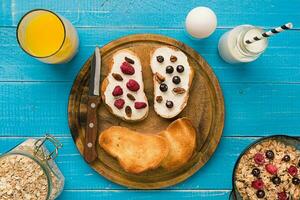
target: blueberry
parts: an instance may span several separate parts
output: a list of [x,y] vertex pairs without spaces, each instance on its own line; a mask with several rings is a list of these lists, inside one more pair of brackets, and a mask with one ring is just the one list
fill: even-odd
[[252,171],[252,175],[256,177],[258,177],[260,174],[260,170],[258,168],[254,168]]
[[272,181],[275,185],[279,185],[281,182],[281,181],[280,177],[276,176],[275,176],[273,177],[272,177],[271,181],[272,179]]
[[290,160],[290,156],[289,155],[285,155],[282,160],[286,162],[289,162]]
[[179,84],[181,81],[179,76],[174,76],[172,80],[174,84]]
[[184,71],[184,67],[182,65],[178,65],[176,69],[178,71],[176,72],[182,73]]
[[292,179],[292,183],[295,185],[299,185],[300,183],[300,179],[296,177],[293,177]]
[[172,66],[167,66],[166,69],[166,73],[171,74],[173,73],[174,69]]
[[273,160],[274,158],[274,152],[271,150],[267,150],[265,154],[268,159]]
[[157,56],[156,58],[159,63],[162,63],[164,61],[164,57],[162,56]]
[[166,107],[168,108],[172,108],[173,106],[173,102],[171,101],[166,101]]
[[160,90],[163,92],[166,92],[168,90],[168,86],[164,83],[163,82],[160,86]]
[[266,193],[262,190],[258,190],[256,193],[257,197],[260,198],[264,198],[265,194]]

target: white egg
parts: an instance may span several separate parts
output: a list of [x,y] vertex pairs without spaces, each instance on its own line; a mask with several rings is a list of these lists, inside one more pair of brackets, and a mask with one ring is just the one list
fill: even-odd
[[217,18],[215,14],[210,8],[204,7],[196,7],[189,12],[186,18],[185,24],[187,32],[193,37],[198,39],[205,38],[209,36],[215,31],[217,24]]

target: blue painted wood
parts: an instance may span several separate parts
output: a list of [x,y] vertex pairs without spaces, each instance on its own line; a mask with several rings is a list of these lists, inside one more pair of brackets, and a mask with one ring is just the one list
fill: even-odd
[[76,0],[71,1],[65,0],[56,0],[46,1],[38,0],[34,1],[20,0],[6,0],[7,2],[1,10],[6,10],[0,16],[4,19],[0,21],[2,26],[15,26],[22,15],[29,10],[36,8],[42,8],[51,9],[61,14],[66,17],[77,26],[91,26],[130,27],[143,27],[147,26],[155,28],[160,27],[170,28],[174,27],[178,28],[183,26],[185,17],[189,10],[197,6],[207,6],[213,9],[217,13],[219,27],[230,27],[245,23],[256,24],[262,26],[273,26],[280,25],[288,21],[294,21],[295,26],[299,28],[299,24],[300,12],[300,3],[296,0],[289,0],[288,2],[277,0],[276,1],[270,0],[257,0],[237,1],[233,2],[229,0],[209,1],[202,1],[192,0],[186,1],[182,0],[176,1],[171,0],[131,1],[126,1],[88,0],[90,1]]
[[[225,136],[259,136],[268,135],[276,133],[284,133],[294,135],[299,135],[300,126],[299,122],[300,118],[300,105],[298,101],[300,97],[300,84],[284,84],[262,83],[222,83],[221,86],[225,97],[226,117],[224,133]],[[63,136],[69,136],[69,131],[67,121],[67,110],[68,96],[72,83],[70,82],[0,82],[0,111],[1,115],[0,119],[0,136],[35,136],[47,132],[54,133]]]
[[[258,138],[248,137],[247,138],[241,137],[223,137],[214,155],[203,168],[190,178],[182,183],[169,188],[167,190],[193,190],[197,189],[206,190],[230,190],[231,188],[232,170],[238,156],[243,149]],[[79,154],[70,136],[68,137],[58,138],[64,146],[59,153],[59,157],[57,159],[57,163],[66,178],[65,190],[98,190],[113,189],[115,190],[120,189],[124,190],[124,187],[114,184],[100,176],[87,165]],[[9,137],[0,137],[0,144],[6,144],[4,145],[0,145],[0,152],[3,153],[25,139],[22,137],[13,138]]]
[[199,52],[208,62],[212,67],[221,82],[271,82],[282,83],[299,82],[300,78],[300,58],[298,55],[300,48],[299,31],[288,31],[270,39],[270,45],[264,55],[255,62],[243,65],[234,66],[226,63],[218,56],[217,49],[218,39],[227,30],[217,30],[215,34],[206,40],[198,41],[191,40],[182,29],[175,29],[169,30],[163,29],[159,30],[143,29],[123,29],[119,30],[95,28],[78,28],[81,44],[80,51],[73,61],[67,64],[61,65],[48,65],[41,63],[27,55],[18,47],[15,37],[15,28],[0,28],[0,46],[4,47],[0,49],[0,54],[6,59],[0,59],[0,81],[72,81],[83,64],[93,51],[96,44],[101,45],[105,44],[113,40],[128,34],[137,33],[143,33],[147,32],[164,34],[184,42]]
[[[298,0],[283,1],[277,0],[251,0],[237,1],[225,0],[213,1],[181,0],[177,1],[169,0],[134,1],[128,0],[111,1],[103,0],[53,0],[49,1],[39,0],[34,1],[20,0],[2,0],[0,6],[0,153],[4,152],[27,137],[40,136],[47,132],[52,133],[62,141],[64,146],[57,161],[66,177],[66,189],[59,199],[107,199],[111,200],[124,199],[211,199],[215,200],[228,199],[229,191],[231,187],[232,168],[240,152],[249,144],[258,138],[248,136],[262,136],[281,133],[299,136],[300,106],[299,102],[300,88],[300,62],[299,54],[300,46],[299,33],[300,5]],[[184,42],[199,52],[211,65],[219,79],[225,96],[226,114],[226,120],[224,132],[220,145],[212,158],[201,170],[188,180],[182,183],[164,190],[150,191],[140,191],[130,190],[112,183],[99,176],[85,164],[72,141],[67,124],[67,115],[66,111],[68,95],[73,80],[82,65],[92,52],[96,44],[101,46],[115,39],[133,33],[157,33],[169,36]],[[79,53],[73,61],[67,64],[53,66],[43,64],[31,58],[21,51],[16,42],[15,35],[15,28],[19,19],[24,13],[34,8],[44,8],[51,9],[65,16],[76,26],[79,33],[81,46]],[[224,32],[237,25],[247,23],[270,28],[289,21],[294,22],[294,29],[271,39],[269,47],[262,57],[250,64],[233,66],[222,61],[217,54],[218,39]],[[184,30],[184,19],[189,10],[197,6],[208,6],[216,12],[218,19],[218,27],[215,33],[207,39],[199,41],[195,41],[188,38]]]
[[230,191],[205,191],[199,190],[177,191],[167,191],[163,190],[147,191],[123,191],[125,190],[118,191],[102,190],[98,191],[90,190],[92,191],[65,190],[58,200],[63,200],[67,199],[78,200],[102,199],[113,200],[117,200],[121,199],[124,200],[137,200],[170,199],[174,200],[189,199],[193,200],[197,199],[202,200],[200,199],[211,200],[221,200],[228,199]]

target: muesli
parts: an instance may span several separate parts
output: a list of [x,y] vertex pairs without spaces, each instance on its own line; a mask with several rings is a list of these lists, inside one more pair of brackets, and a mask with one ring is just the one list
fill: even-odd
[[269,140],[257,144],[248,150],[241,158],[238,164],[235,175],[235,184],[239,193],[244,200],[253,200],[257,199],[274,200],[286,200],[291,199],[296,200],[300,200],[300,175],[299,177],[300,169],[300,151],[294,147],[275,140]]

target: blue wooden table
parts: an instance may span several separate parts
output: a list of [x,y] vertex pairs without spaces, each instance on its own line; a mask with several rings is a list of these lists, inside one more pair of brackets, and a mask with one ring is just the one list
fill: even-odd
[[[59,138],[64,145],[57,160],[58,164],[66,178],[65,189],[59,199],[117,199],[211,199],[216,200],[228,198],[231,188],[232,168],[240,152],[249,144],[260,137],[280,133],[296,136],[300,136],[300,11],[300,0],[220,0],[216,1],[204,0],[187,0],[183,1],[163,0],[136,1],[132,0],[71,0],[51,0],[45,1],[11,0],[1,0],[0,5],[0,152],[3,153],[18,143],[29,137],[38,137],[47,132],[52,134]],[[68,96],[73,80],[82,65],[89,56],[93,52],[95,45],[103,45],[115,39],[133,33],[159,33],[175,38],[187,44],[199,52],[211,65],[219,80],[225,97],[226,115],[225,127],[222,139],[216,152],[207,164],[197,173],[185,182],[163,190],[147,191],[130,190],[106,180],[92,170],[83,160],[72,141],[67,121],[67,110]],[[35,8],[43,8],[50,9],[68,18],[77,28],[80,38],[80,49],[78,54],[70,63],[62,65],[51,65],[43,64],[27,56],[18,46],[15,35],[16,26],[23,13]],[[234,26],[247,23],[268,28],[283,24],[289,21],[294,22],[294,29],[281,34],[271,39],[269,47],[262,57],[250,64],[233,66],[222,61],[218,55],[217,46],[219,37],[225,32]],[[197,6],[207,6],[214,10],[218,18],[218,27],[214,34],[207,39],[200,41],[194,41],[188,38],[184,30],[184,19],[189,10]]]

